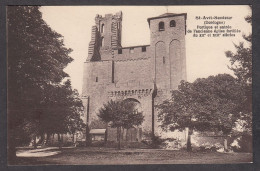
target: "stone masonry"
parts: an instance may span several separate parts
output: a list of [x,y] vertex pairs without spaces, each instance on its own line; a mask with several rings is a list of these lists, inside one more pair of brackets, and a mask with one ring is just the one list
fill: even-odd
[[[186,20],[187,14],[183,13],[179,14],[169,13],[147,19],[150,29],[150,45],[141,45],[129,47],[121,47],[121,41],[122,19],[122,11],[114,15],[106,14],[103,18],[100,14],[95,16],[95,24],[92,28],[91,40],[89,44],[88,55],[87,59],[84,64],[83,88],[82,95],[83,102],[85,109],[85,116],[84,120],[89,124],[98,119],[97,114],[100,108],[111,99],[114,100],[132,100],[139,103],[145,119],[142,125],[138,128],[132,129],[131,136],[134,135],[133,141],[138,140],[145,139],[148,133],[153,133],[157,135],[161,135],[157,114],[154,105],[158,104],[171,96],[170,91],[176,89],[181,80],[186,80],[186,63],[185,46]],[[110,128],[108,132],[108,140],[115,140],[116,136],[113,135],[114,130]],[[126,130],[125,134],[128,134]]]

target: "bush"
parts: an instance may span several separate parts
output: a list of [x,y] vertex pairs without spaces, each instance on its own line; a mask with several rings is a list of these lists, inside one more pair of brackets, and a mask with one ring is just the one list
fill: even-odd
[[217,152],[217,147],[214,146],[210,147],[200,146],[199,149],[200,152]]
[[151,145],[150,143],[151,148],[152,148],[156,149],[161,147],[163,144],[165,140],[162,139],[158,136],[152,135],[151,138]]
[[236,145],[232,145],[231,143],[231,149],[235,152],[246,152],[251,153],[253,152],[252,143],[252,135],[246,134],[243,135],[234,140],[234,143],[236,140],[237,144]]
[[149,146],[151,143],[148,142],[150,141],[144,140],[140,141],[144,144]]
[[77,141],[75,144],[76,147],[84,147],[86,144],[86,142],[84,141]]
[[198,150],[198,151],[203,152],[216,152],[220,149],[224,147],[219,143],[213,144],[205,143],[205,144],[200,146]]

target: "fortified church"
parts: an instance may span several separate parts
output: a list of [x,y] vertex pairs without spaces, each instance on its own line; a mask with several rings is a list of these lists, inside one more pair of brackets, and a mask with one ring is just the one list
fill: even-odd
[[[172,13],[168,13],[147,19],[150,30],[150,45],[139,45],[128,47],[121,47],[122,27],[122,12],[114,14],[107,14],[104,16],[96,15],[95,20],[95,24],[92,28],[91,39],[88,50],[88,56],[84,64],[83,84],[82,97],[85,109],[84,118],[88,125],[98,119],[97,115],[101,107],[110,100],[133,100],[138,106],[138,110],[142,110],[144,117],[144,121],[142,125],[137,128],[123,131],[123,137],[131,141],[139,141],[146,138],[149,133],[153,133],[160,136],[161,132],[158,120],[157,112],[154,106],[161,103],[171,96],[171,91],[176,89],[181,80],[186,80],[186,64],[185,45],[186,23],[187,13],[182,13],[178,14]],[[107,140],[116,140],[116,130],[111,128],[105,128]],[[90,133],[94,133],[90,128]]]

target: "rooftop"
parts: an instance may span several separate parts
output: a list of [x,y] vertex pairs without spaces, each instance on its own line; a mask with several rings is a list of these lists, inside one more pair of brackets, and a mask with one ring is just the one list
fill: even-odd
[[163,17],[175,15],[178,13],[166,13],[158,16],[159,17]]
[[90,132],[90,134],[105,134],[106,130],[107,129],[91,129]]
[[147,19],[147,20],[150,26],[150,20],[162,18],[172,17],[176,16],[180,16],[184,15],[185,17],[185,21],[187,17],[187,13],[166,13],[161,15],[160,15],[156,17],[152,17]]

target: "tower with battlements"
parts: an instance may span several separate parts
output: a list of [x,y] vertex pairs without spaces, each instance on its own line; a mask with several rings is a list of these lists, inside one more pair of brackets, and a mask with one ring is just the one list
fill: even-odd
[[[83,84],[82,95],[83,102],[85,109],[85,121],[89,124],[98,119],[97,113],[102,106],[110,100],[131,100],[137,103],[144,116],[144,123],[139,127],[123,131],[123,137],[130,141],[139,141],[146,138],[149,133],[161,134],[156,109],[153,107],[171,96],[171,90],[176,89],[181,80],[186,80],[186,64],[185,45],[186,23],[186,13],[177,14],[169,13],[147,19],[150,29],[150,45],[141,45],[126,47],[121,47],[122,19],[122,11],[113,15],[107,13],[104,17],[100,15],[96,15],[95,20],[95,24],[92,28],[91,39],[88,50],[88,57],[84,64]],[[107,140],[116,140],[116,131],[111,128],[107,128]]]

